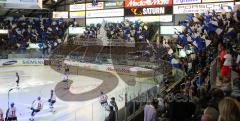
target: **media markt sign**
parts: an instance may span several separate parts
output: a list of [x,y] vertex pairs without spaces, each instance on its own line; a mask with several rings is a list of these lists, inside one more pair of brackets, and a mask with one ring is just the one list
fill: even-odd
[[151,6],[155,6],[168,5],[172,5],[172,0],[125,0],[125,6],[126,8],[135,7],[140,7]]

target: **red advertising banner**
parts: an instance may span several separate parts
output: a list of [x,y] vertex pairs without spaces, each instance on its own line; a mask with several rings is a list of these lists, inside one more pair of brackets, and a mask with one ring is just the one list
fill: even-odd
[[127,8],[134,7],[138,7],[153,6],[160,6],[167,5],[171,5],[173,4],[173,0],[125,0],[125,7]]

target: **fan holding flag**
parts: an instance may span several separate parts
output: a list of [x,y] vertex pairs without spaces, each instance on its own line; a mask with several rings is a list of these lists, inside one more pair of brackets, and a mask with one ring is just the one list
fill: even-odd
[[92,0],[92,6],[96,6],[98,3],[98,1],[96,0]]

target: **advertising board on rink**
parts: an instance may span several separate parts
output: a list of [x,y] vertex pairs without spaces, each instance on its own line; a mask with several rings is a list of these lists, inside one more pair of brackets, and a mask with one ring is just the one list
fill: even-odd
[[31,59],[1,59],[0,62],[0,66],[20,66],[31,65],[29,66],[34,65],[44,65],[44,59],[37,59],[33,58]]

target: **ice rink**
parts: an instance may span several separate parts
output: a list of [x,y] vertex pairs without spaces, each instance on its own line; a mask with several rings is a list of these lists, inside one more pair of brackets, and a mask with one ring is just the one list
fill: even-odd
[[[100,105],[98,96],[92,99],[81,101],[63,101],[57,97],[57,100],[54,107],[55,107],[56,112],[50,112],[49,105],[47,101],[50,96],[50,90],[55,88],[58,83],[62,81],[62,74],[57,72],[48,66],[0,66],[0,107],[6,112],[8,105],[8,90],[13,89],[9,94],[9,103],[14,102],[17,110],[18,121],[26,121],[30,118],[30,114],[31,110],[29,108],[33,100],[34,100],[39,96],[41,96],[44,103],[43,110],[36,115],[35,121],[103,121],[108,114],[108,112]],[[143,83],[148,79],[138,79],[136,85],[130,86],[123,81],[117,74],[114,74],[118,80],[117,87],[107,93],[108,98],[115,97],[119,108],[120,109],[124,107],[125,102],[124,96],[126,92],[128,92],[128,96],[133,98],[141,92],[143,92],[150,88],[154,86],[154,83]],[[72,80],[73,82],[70,88],[70,92],[74,94],[84,93],[92,90],[102,84],[104,80],[82,75],[69,75],[69,80]],[[16,72],[18,72],[20,77],[20,89],[16,88]],[[100,89],[99,92],[100,95]]]

